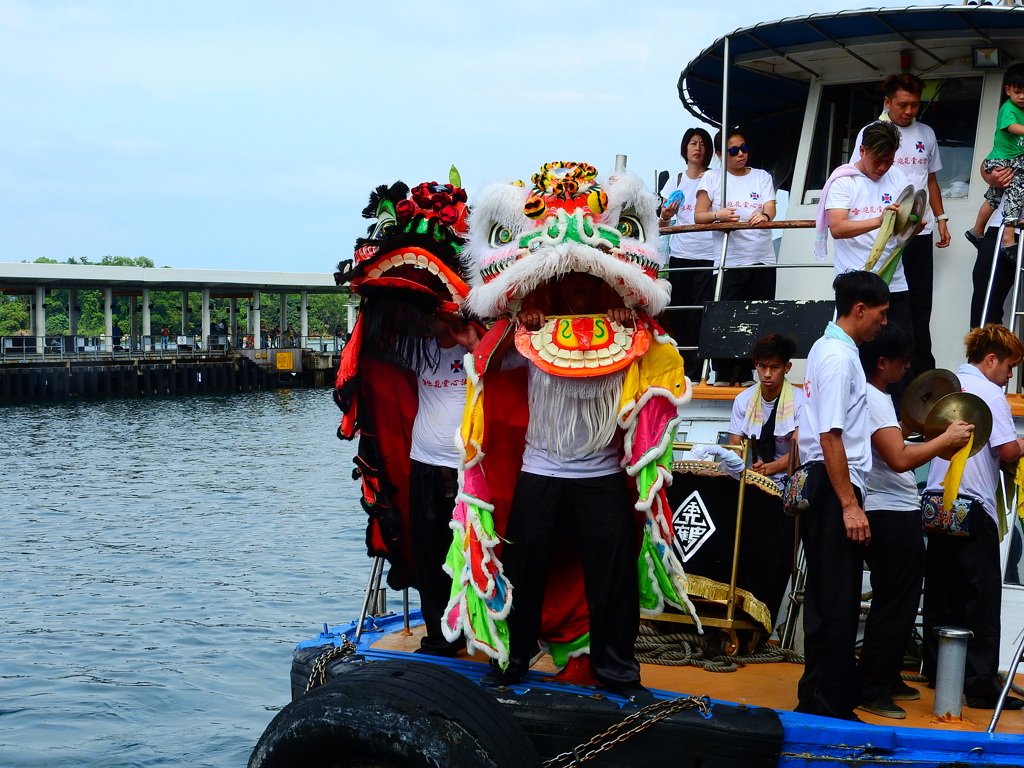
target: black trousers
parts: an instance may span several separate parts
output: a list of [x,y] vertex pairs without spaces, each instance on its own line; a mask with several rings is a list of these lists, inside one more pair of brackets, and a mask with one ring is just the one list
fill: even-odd
[[965,696],[992,699],[1001,691],[997,675],[1000,633],[1001,587],[997,528],[994,521],[986,514],[971,537],[953,537],[935,533],[928,534],[923,612],[924,646],[923,674],[934,682],[936,670],[938,641],[933,631],[935,627],[949,625],[970,629],[975,635],[968,643],[964,687]]
[[863,701],[888,699],[901,673],[904,654],[911,638],[920,600],[925,560],[925,549],[920,509],[911,511],[867,511],[871,533],[871,542],[865,549],[865,559],[870,569],[870,582],[873,595],[866,623],[859,664]]
[[421,647],[442,650],[451,646],[442,634],[441,625],[442,617],[450,597],[452,580],[442,568],[452,541],[452,532],[449,526],[454,508],[457,488],[457,470],[449,467],[433,466],[412,459],[410,477],[410,544],[421,607],[427,633],[421,640]]
[[640,683],[639,666],[633,654],[639,623],[639,605],[637,567],[637,546],[633,509],[624,473],[592,478],[553,478],[522,472],[518,478],[507,528],[503,556],[505,573],[514,589],[512,608],[508,620],[510,635],[510,666],[525,671],[536,652],[548,569],[567,541],[573,544],[581,562],[590,617],[590,658],[593,674],[604,685],[617,686]]
[[915,237],[907,244],[903,252],[902,261],[909,292],[911,324],[908,328],[913,334],[914,342],[910,373],[914,376],[935,368],[930,331],[930,322],[933,300],[933,283],[934,269],[932,233]]
[[[844,718],[849,716],[862,700],[855,651],[859,617],[865,547],[848,539],[838,498],[830,485],[821,504],[800,515],[801,539],[804,547],[806,570],[805,603],[802,611],[805,637],[805,669],[798,685],[798,712]],[[858,503],[862,494],[857,490]]]
[[973,290],[971,305],[970,322],[971,329],[987,323],[1003,324],[1004,305],[1013,285],[1015,265],[1013,261],[998,257],[991,295],[983,322],[982,317],[988,283],[991,277],[992,263],[998,243],[997,239],[998,227],[988,227],[980,244],[972,274]]
[[[713,299],[715,279],[710,267],[714,266],[714,260],[694,260],[674,259],[670,265],[674,267],[707,267],[706,271],[682,272],[669,272],[669,280],[672,287],[671,302],[673,306],[702,306]],[[704,312],[702,308],[697,310],[674,310],[670,312],[669,323],[672,334],[677,343],[683,346],[698,346]],[[701,375],[702,361],[698,350],[682,351],[686,375],[696,383]]]
[[[730,301],[745,300],[749,301],[774,300],[776,291],[776,273],[774,269],[757,269],[727,268],[724,275],[721,296],[721,301]],[[749,354],[739,358],[717,358],[713,360],[713,367],[716,374],[716,380],[727,379],[741,383],[752,378],[753,365]]]

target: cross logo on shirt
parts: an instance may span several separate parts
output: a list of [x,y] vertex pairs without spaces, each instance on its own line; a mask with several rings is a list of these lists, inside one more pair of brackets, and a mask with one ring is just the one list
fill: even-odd
[[887,205],[892,203],[892,196],[888,193],[884,193],[882,197],[882,203]]
[[759,200],[759,194],[756,192],[751,192],[749,197],[753,200]]
[[463,369],[464,363],[462,358],[459,358],[451,362],[451,371],[455,373],[460,373]]
[[919,153],[924,153],[925,150],[923,141],[917,141],[916,144],[916,148]]

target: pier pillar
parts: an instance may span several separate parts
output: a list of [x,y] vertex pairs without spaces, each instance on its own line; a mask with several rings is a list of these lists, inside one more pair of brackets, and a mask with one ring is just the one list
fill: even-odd
[[134,350],[141,349],[139,342],[140,335],[137,326],[138,306],[137,297],[131,296],[129,299],[129,317],[128,340],[128,350]]
[[261,294],[258,290],[254,290],[251,305],[252,309],[251,318],[251,332],[253,336],[253,346],[256,350],[262,348],[262,335],[260,331],[261,317],[261,303],[262,299]]
[[[286,331],[288,323],[287,320],[287,294],[282,292],[279,296],[279,320],[278,324],[282,331],[282,333]],[[277,345],[280,346],[280,339]]]
[[32,334],[36,339],[36,347],[38,351],[42,351],[45,347],[46,320],[45,319],[45,288],[42,286],[35,286],[34,293],[32,319]]
[[209,342],[211,330],[210,288],[203,288],[201,292],[201,326],[202,330],[200,335],[203,342],[201,349],[209,350]]
[[347,318],[346,331],[351,333],[353,326],[354,328],[356,313],[356,305],[351,294],[349,296],[349,301],[347,305]]
[[237,313],[237,298],[231,297],[229,300],[229,308],[228,331],[231,339],[233,339],[233,346],[237,348],[242,348],[242,340],[238,334]]
[[151,329],[151,306],[150,288],[142,288],[142,321],[141,336],[144,350],[154,350],[152,327]]
[[113,337],[113,320],[112,316],[113,308],[113,293],[112,288],[108,287],[103,289],[104,305],[104,344],[106,351],[113,352],[112,335]]
[[300,346],[306,345],[307,338],[309,334],[308,311],[308,295],[306,291],[300,292],[300,337],[301,339]]

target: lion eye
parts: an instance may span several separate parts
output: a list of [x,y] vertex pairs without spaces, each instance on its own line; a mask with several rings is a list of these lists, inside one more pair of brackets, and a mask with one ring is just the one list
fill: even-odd
[[644,240],[643,229],[639,219],[631,215],[623,215],[620,219],[617,225],[617,229],[622,236],[639,240]]
[[380,240],[388,237],[394,234],[397,223],[395,218],[387,212],[382,211],[379,216],[377,224],[374,227],[370,235],[370,239],[375,240]]
[[498,247],[506,245],[512,241],[513,237],[511,230],[499,224],[493,224],[489,234],[489,242],[492,247]]

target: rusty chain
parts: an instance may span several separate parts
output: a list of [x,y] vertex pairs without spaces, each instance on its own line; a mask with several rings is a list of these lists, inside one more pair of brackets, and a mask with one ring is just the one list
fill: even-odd
[[335,659],[354,654],[356,650],[356,644],[346,637],[341,645],[333,647],[316,657],[312,666],[310,675],[305,692],[306,694],[313,689],[327,683],[327,664]]
[[579,765],[618,744],[631,738],[672,714],[694,708],[704,717],[711,717],[711,704],[708,696],[689,696],[653,703],[626,717],[603,732],[596,735],[587,742],[544,763],[544,768],[566,768]]

